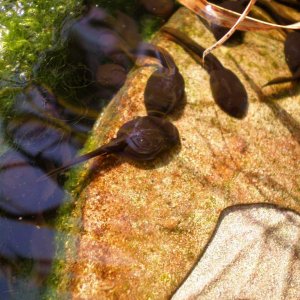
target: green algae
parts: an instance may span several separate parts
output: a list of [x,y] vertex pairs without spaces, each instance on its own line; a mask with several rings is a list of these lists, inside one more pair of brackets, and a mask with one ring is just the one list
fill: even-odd
[[15,2],[9,1],[2,2],[1,7],[0,21],[1,27],[1,45],[0,78],[16,80],[14,77],[18,74],[28,79],[32,78],[32,66],[37,60],[41,52],[52,46],[55,33],[62,22],[67,15],[78,13],[79,4],[79,0],[68,0],[66,3],[59,0],[46,0],[30,1],[20,0]]
[[156,31],[160,30],[159,29],[163,24],[163,20],[162,18],[148,15],[146,15],[140,20],[141,28],[141,33],[144,39],[147,40],[151,40]]
[[[24,87],[33,82],[42,83],[54,90],[63,83],[68,86],[68,79],[74,75],[73,70],[67,63],[64,42],[61,38],[61,28],[67,22],[73,22],[83,11],[82,1],[74,0],[63,1],[59,0],[43,0],[29,1],[21,0],[16,2],[10,1],[3,1],[0,6],[0,99],[1,103],[0,112],[1,118],[9,118],[13,115],[12,106],[17,94],[21,92]],[[74,202],[80,192],[81,184],[85,174],[85,168],[79,167],[71,171],[65,187],[70,193],[60,209],[57,217],[53,223],[57,231],[56,240],[56,253],[53,265],[52,274],[49,278],[46,291],[43,296],[44,299],[69,299],[68,286],[72,274],[65,275],[66,268],[65,263],[66,255],[74,255],[75,261],[76,239],[77,234],[81,229],[81,212],[84,201]],[[121,7],[124,12],[134,16],[136,12],[136,1],[113,0],[115,1],[94,1],[112,13]],[[145,16],[141,21],[142,29],[141,33],[144,38],[149,39],[162,23],[162,18]],[[90,137],[84,149],[84,153],[97,146],[97,141]],[[32,265],[24,265],[24,276],[30,272]],[[72,94],[72,88],[68,87],[67,91]],[[58,285],[66,289],[57,290]]]

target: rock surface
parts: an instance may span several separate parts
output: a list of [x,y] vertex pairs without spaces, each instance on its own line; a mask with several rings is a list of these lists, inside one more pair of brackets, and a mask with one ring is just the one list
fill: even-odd
[[[221,212],[234,204],[270,203],[300,212],[300,103],[299,88],[287,84],[261,89],[262,85],[274,77],[290,75],[284,60],[282,36],[276,32],[257,33],[247,32],[243,44],[237,47],[217,49],[214,53],[223,64],[237,74],[247,89],[250,104],[247,117],[242,120],[233,119],[220,110],[213,100],[209,84],[209,75],[181,48],[159,33],[153,42],[167,49],[173,56],[186,82],[186,105],[183,111],[172,118],[181,135],[181,147],[155,161],[144,164],[136,164],[111,157],[104,160],[95,159],[85,165],[83,184],[72,214],[77,222],[72,230],[78,233],[77,244],[65,242],[67,261],[60,269],[60,277],[57,291],[62,293],[69,291],[73,299],[167,299],[172,295],[191,270],[204,250],[215,228]],[[95,128],[93,139],[100,145],[110,139],[121,125],[135,117],[146,114],[143,102],[143,93],[147,79],[154,68],[144,67],[133,72],[121,90],[99,120]],[[214,42],[213,36],[198,18],[182,7],[169,21],[168,26],[179,29],[206,48]],[[223,248],[225,258],[227,249]]]
[[225,210],[220,218],[220,223],[214,235],[205,252],[189,277],[174,295],[171,300],[196,299],[300,299],[300,261],[299,257],[300,251],[300,215],[288,210],[283,210],[267,205],[246,205],[233,207]]

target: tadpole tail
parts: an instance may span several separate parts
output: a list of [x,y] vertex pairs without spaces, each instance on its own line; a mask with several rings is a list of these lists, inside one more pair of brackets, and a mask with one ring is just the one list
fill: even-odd
[[[149,56],[158,59],[163,66],[168,68],[169,66],[170,60],[172,60],[172,58],[169,58],[169,61],[166,57],[167,55],[170,56],[170,55],[167,51],[160,47],[152,45],[153,44],[144,43],[142,44],[141,44],[139,48],[134,50],[133,53],[136,57],[140,57]],[[175,65],[174,61],[173,60],[173,65]]]
[[73,166],[88,160],[97,156],[105,156],[113,153],[117,153],[122,151],[127,144],[126,139],[122,138],[124,137],[121,137],[117,138],[113,138],[111,141],[104,145],[92,151],[82,155],[74,159],[62,166],[53,170],[37,179],[37,181],[40,181],[59,173],[60,173],[67,170]]
[[296,76],[288,77],[279,77],[272,80],[268,82],[261,87],[264,87],[274,85],[276,84],[290,82],[300,80],[300,75]]
[[216,69],[220,69],[224,67],[223,66],[219,60],[212,54],[210,54],[206,55],[205,64],[202,58],[205,48],[198,44],[186,35],[178,30],[166,26],[161,29],[161,31],[165,34],[172,40],[176,43],[180,45],[185,51],[189,53],[194,60],[201,65],[209,72]]
[[46,179],[48,177],[52,177],[52,176],[63,172],[78,164],[88,160],[94,157],[99,156],[104,156],[109,154],[109,153],[106,148],[107,147],[102,147],[98,149],[97,149],[86,154],[80,156],[74,159],[62,166],[51,171],[44,175],[43,175],[37,179],[37,182],[39,182]]

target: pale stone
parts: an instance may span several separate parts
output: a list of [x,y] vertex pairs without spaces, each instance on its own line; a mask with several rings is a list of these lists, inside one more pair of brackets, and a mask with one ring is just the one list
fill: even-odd
[[173,296],[171,300],[200,299],[279,299],[300,299],[300,215],[288,210],[284,210],[268,205],[245,205],[226,209],[221,215],[217,229],[200,260],[187,279]]

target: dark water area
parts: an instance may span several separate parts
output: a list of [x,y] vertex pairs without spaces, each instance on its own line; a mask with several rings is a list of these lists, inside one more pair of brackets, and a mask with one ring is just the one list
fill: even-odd
[[[0,299],[41,299],[46,289],[47,279],[53,266],[56,249],[56,238],[59,233],[55,227],[55,219],[62,204],[73,200],[63,186],[68,176],[61,173],[50,177],[48,173],[61,167],[72,160],[83,146],[87,139],[95,121],[102,110],[123,85],[129,72],[134,65],[140,51],[142,29],[141,24],[146,22],[149,26],[144,36],[150,33],[154,27],[163,24],[174,10],[175,6],[173,1],[162,1],[158,4],[154,1],[142,1],[137,5],[125,5],[123,10],[112,6],[107,10],[90,1],[85,1],[79,5],[81,12],[76,18],[68,16],[58,27],[59,31],[53,47],[39,54],[38,61],[32,65],[32,79],[23,78],[17,73],[8,80],[1,80],[1,87],[17,88],[8,111],[1,118],[1,139],[3,143],[0,159],[0,230],[1,234],[0,249]],[[21,16],[24,13],[22,3],[17,8]]]

